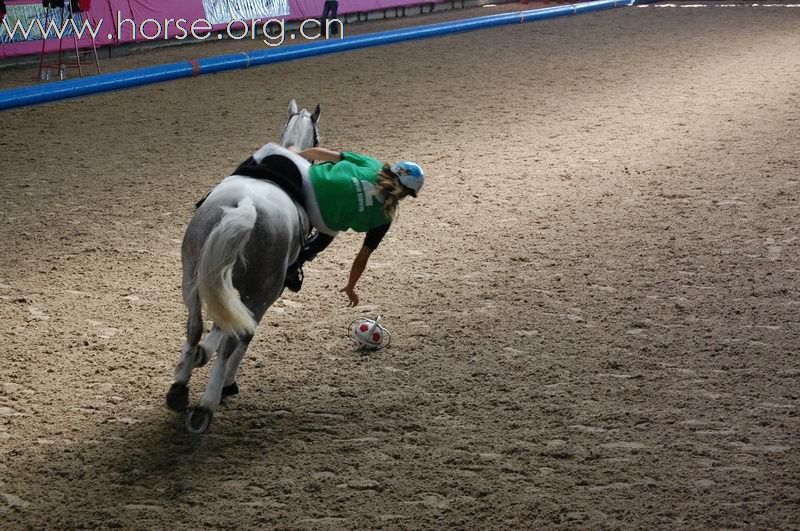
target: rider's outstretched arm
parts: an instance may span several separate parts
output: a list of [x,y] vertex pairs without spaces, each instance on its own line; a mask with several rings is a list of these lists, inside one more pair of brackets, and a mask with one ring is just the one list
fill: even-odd
[[357,306],[359,301],[358,296],[355,291],[355,286],[366,268],[369,259],[372,253],[378,246],[390,228],[391,222],[369,230],[366,235],[362,246],[351,267],[347,286],[340,291],[345,292],[349,298],[350,306]]
[[347,286],[339,291],[347,293],[349,301],[349,306],[358,306],[359,299],[355,291],[355,286],[362,275],[367,265],[370,256],[373,250],[365,245],[364,245],[356,257],[351,267]]
[[342,156],[340,152],[331,150],[324,148],[317,147],[313,148],[309,148],[299,152],[299,155],[310,161],[334,162],[338,162],[342,160]]

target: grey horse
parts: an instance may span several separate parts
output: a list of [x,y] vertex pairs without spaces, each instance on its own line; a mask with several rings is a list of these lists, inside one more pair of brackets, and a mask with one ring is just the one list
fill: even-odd
[[[287,266],[296,260],[310,228],[305,208],[273,182],[234,174],[222,180],[199,205],[186,231],[182,245],[182,296],[188,311],[186,337],[175,372],[174,382],[166,396],[167,406],[174,411],[186,411],[189,405],[187,384],[194,368],[204,365],[214,352],[218,352],[207,386],[198,405],[188,410],[185,427],[192,433],[201,433],[208,429],[216,409],[224,396],[238,393],[236,374],[257,326],[267,310],[282,294]],[[301,150],[318,145],[317,123],[320,113],[319,104],[313,113],[299,109],[293,99],[289,105],[287,122],[282,133],[281,145]],[[202,343],[203,322],[202,306],[215,325]]]

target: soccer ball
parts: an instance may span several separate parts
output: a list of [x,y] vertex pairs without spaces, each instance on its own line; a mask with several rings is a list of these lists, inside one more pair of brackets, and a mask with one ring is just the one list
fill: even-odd
[[364,318],[359,318],[352,322],[349,328],[351,337],[356,344],[358,349],[365,350],[376,350],[388,346],[391,339],[389,332],[380,324],[381,316],[378,316],[375,320]]

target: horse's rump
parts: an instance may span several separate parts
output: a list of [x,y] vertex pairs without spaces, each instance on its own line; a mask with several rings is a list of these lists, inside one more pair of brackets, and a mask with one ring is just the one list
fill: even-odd
[[244,259],[243,252],[250,239],[257,220],[258,214],[252,200],[246,196],[234,207],[223,207],[224,214],[205,240],[201,255],[196,267],[196,286],[201,301],[205,304],[209,316],[225,332],[231,334],[245,333],[253,334],[257,323],[252,313],[242,302],[239,295],[234,289],[233,274],[234,267]]

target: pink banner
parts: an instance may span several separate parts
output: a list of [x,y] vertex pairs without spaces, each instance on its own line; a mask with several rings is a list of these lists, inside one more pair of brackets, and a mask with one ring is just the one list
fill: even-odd
[[[0,58],[39,54],[43,51],[48,52],[58,52],[59,48],[68,53],[71,49],[74,53],[76,37],[72,35],[72,29],[77,28],[84,32],[85,36],[76,40],[79,48],[91,47],[92,41],[87,24],[94,29],[97,25],[96,21],[111,16],[107,0],[94,1],[90,13],[76,15],[73,26],[65,16],[63,10],[57,7],[47,12],[39,0],[7,0],[8,15],[0,26]],[[104,24],[97,34],[97,47],[116,43],[113,24]],[[55,27],[68,30],[61,39],[55,38],[41,39],[41,30],[53,31]],[[17,34],[13,42],[6,42],[11,39],[10,30]],[[88,22],[84,22],[85,15],[89,17]]]
[[101,7],[97,4],[104,4],[104,17],[104,29],[110,23],[111,25],[106,37],[109,33],[113,35],[114,44],[129,42],[133,41],[133,30],[131,25],[119,22],[122,20],[133,20],[134,16],[132,11],[130,2],[127,0],[106,0],[102,1],[94,0],[92,7],[93,14]]
[[[177,19],[184,19],[183,28],[189,29],[196,21],[196,34],[202,34],[206,26],[200,23],[207,18],[202,0],[174,0],[167,2],[160,0],[92,0],[89,13],[93,28],[102,21],[96,40],[97,47],[155,40],[164,40],[185,35],[176,25]],[[66,36],[61,39],[51,38],[43,41],[39,38],[17,42],[0,42],[0,58],[41,54],[43,43],[45,52],[57,52],[60,44],[64,51],[74,50],[73,36]],[[426,4],[433,3],[414,0],[340,0],[338,14],[364,12],[402,6]],[[288,20],[298,20],[321,17],[324,0],[288,0],[289,10]],[[32,0],[6,0],[8,6],[33,4]],[[91,47],[91,38],[87,36],[78,40],[79,48]],[[214,24],[213,30],[225,29],[225,24]]]
[[[338,10],[339,15],[385,9],[396,7],[438,3],[445,0],[422,1],[406,0],[340,0]],[[323,8],[324,0],[290,0],[291,8],[291,14],[288,20],[297,20],[313,18],[320,18]]]
[[[206,17],[202,1],[194,0],[173,0],[166,2],[159,0],[128,0],[132,14],[132,19],[137,22],[137,32],[141,30],[148,35],[137,34],[136,42],[151,41],[156,33],[156,23],[150,23],[141,25],[142,21],[149,20],[157,21],[161,25],[158,39],[165,40],[180,34],[176,26],[176,20],[185,19],[188,23],[180,25],[187,29],[191,24]],[[203,25],[197,25],[198,34],[202,32]],[[124,24],[129,27],[133,27],[133,24]],[[172,23],[166,22],[172,19]],[[123,38],[121,42],[127,42]]]

